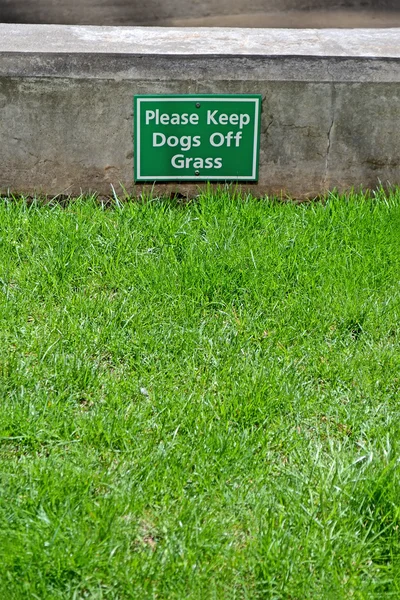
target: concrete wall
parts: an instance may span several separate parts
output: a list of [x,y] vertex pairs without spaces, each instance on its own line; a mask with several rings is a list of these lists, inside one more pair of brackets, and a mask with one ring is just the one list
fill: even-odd
[[[70,24],[113,25],[160,25],[169,21],[178,21],[191,18],[207,18],[214,15],[226,16],[244,14],[285,12],[289,10],[307,11],[311,10],[352,9],[359,11],[373,10],[384,11],[390,9],[400,11],[399,0],[204,0],[193,2],[185,0],[146,0],[145,2],[136,0],[93,0],[0,0],[0,22],[15,23]],[[329,27],[329,15],[326,15],[324,26]]]
[[[314,196],[334,187],[342,190],[355,186],[375,187],[380,183],[400,184],[400,41],[400,30],[316,31],[215,29],[211,30],[0,25],[0,192],[44,193],[50,195],[95,191],[109,195],[111,188],[133,190],[132,96],[138,93],[261,93],[263,104],[259,183],[246,186],[256,194],[281,193],[297,197]],[[194,194],[198,186],[168,184],[157,189]]]

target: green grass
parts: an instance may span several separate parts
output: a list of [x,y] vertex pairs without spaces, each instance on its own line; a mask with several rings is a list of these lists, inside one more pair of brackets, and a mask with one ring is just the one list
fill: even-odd
[[106,209],[90,199],[73,201],[64,207],[2,199],[0,213],[0,600],[95,599],[376,599],[400,597],[400,351],[400,190],[369,195],[331,196],[324,202],[299,205],[243,198],[224,192],[204,195],[184,207],[168,200],[121,204]]

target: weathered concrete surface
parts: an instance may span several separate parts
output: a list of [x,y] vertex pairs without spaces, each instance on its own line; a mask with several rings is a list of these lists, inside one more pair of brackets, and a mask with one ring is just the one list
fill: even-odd
[[289,27],[378,26],[395,26],[399,19],[400,8],[397,0],[201,0],[194,2],[183,0],[148,0],[144,2],[136,0],[60,0],[0,0],[0,22],[18,23],[66,24],[117,25],[205,25],[251,27],[278,26]]
[[[95,191],[108,195],[112,188],[133,191],[132,96],[138,93],[262,93],[263,104],[259,183],[245,186],[255,193],[280,193],[297,197],[314,196],[334,187],[345,189],[355,186],[375,187],[380,182],[400,185],[400,137],[397,132],[400,115],[400,30],[333,31],[165,29],[22,26],[0,26],[0,191],[57,194]],[[167,184],[156,189],[194,193],[198,186]]]

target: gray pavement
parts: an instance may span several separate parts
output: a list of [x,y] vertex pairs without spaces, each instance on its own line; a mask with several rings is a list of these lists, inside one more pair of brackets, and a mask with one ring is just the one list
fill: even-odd
[[135,0],[0,0],[0,22],[11,23],[119,25],[127,26],[143,25],[211,26],[244,27],[298,27],[302,28],[317,27],[391,27],[400,25],[400,11],[399,0],[204,0],[193,2],[185,0],[148,0],[144,2]]

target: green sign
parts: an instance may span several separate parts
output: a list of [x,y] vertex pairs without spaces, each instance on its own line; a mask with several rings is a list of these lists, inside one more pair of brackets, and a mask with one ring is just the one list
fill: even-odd
[[258,180],[258,164],[261,110],[261,95],[178,95],[156,96],[147,95],[134,97],[134,117],[135,129],[134,133],[135,181],[217,181],[237,180],[254,181]]

